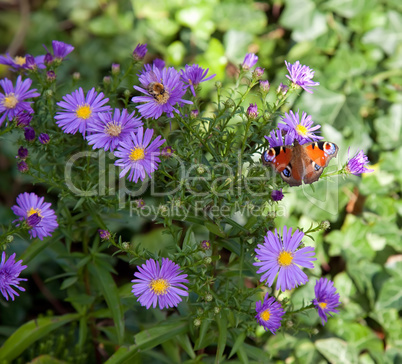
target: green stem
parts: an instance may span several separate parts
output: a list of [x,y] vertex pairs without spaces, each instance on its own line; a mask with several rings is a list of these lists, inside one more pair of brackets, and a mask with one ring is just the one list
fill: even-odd
[[315,305],[313,304],[310,305],[305,307],[303,307],[297,310],[293,311],[289,311],[285,313],[285,316],[288,316],[298,313],[311,309],[315,308]]

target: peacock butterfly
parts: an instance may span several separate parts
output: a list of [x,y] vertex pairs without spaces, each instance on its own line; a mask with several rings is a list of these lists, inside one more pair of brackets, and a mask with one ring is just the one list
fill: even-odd
[[332,158],[336,156],[339,148],[336,144],[324,141],[312,142],[300,145],[296,139],[293,146],[283,146],[273,147],[266,151],[262,155],[262,161],[264,165],[268,165],[273,167],[278,174],[279,172],[282,179],[291,186],[299,186],[303,183],[310,184],[318,180],[324,169]]

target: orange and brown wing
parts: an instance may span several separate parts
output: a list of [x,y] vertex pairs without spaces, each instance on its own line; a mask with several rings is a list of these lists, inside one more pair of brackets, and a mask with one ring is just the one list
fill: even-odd
[[315,142],[302,145],[308,157],[316,164],[322,168],[326,167],[331,159],[336,156],[339,148],[336,144],[328,142],[323,141],[321,142]]
[[292,157],[292,149],[288,147],[283,146],[274,147],[269,149],[262,154],[262,160],[263,164],[273,166],[278,173],[282,172],[290,162]]

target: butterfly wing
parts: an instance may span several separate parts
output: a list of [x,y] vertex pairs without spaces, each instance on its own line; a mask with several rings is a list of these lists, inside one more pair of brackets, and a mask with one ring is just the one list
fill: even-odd
[[305,171],[303,180],[305,184],[310,184],[318,180],[324,169],[329,163],[332,158],[336,157],[339,148],[336,144],[329,142],[322,141],[320,142],[314,142],[301,145],[305,158],[303,158]]
[[292,146],[277,146],[269,149],[262,154],[262,160],[263,164],[272,166],[278,174],[280,173],[281,178],[292,186],[301,184],[301,179],[299,183],[292,177],[292,171],[291,160],[294,155]]

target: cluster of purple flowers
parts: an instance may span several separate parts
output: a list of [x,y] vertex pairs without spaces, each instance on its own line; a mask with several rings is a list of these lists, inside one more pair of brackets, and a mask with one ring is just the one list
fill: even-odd
[[[58,102],[59,109],[55,116],[56,124],[67,134],[81,133],[93,148],[113,152],[117,158],[115,165],[121,168],[120,177],[128,175],[128,179],[137,183],[139,179],[143,180],[157,170],[160,156],[168,157],[175,151],[169,146],[159,151],[165,140],[159,135],[153,139],[154,129],[143,129],[143,121],[132,112],[112,108],[107,104],[109,99],[93,88],[85,94],[83,89],[79,88]],[[216,75],[207,76],[209,69],[204,69],[197,65],[186,65],[184,70],[178,71],[172,67],[166,68],[163,60],[154,60],[152,65],[146,64],[139,75],[140,85],[133,88],[144,95],[132,97],[132,102],[141,104],[136,106],[142,118],[157,119],[163,114],[170,118],[176,113],[180,114],[179,107],[193,102],[183,98],[188,88],[194,97],[200,83],[210,80]],[[270,287],[276,282],[276,290],[289,290],[307,283],[308,277],[299,267],[314,268],[314,247],[301,246],[304,233],[298,230],[293,232],[285,226],[282,235],[269,231],[255,251],[258,261],[253,264],[259,267],[257,273],[262,274],[260,280]],[[180,266],[167,258],[162,258],[162,263],[151,259],[147,260],[134,275],[132,291],[142,306],[162,309],[177,306],[184,296],[188,296],[187,274],[183,274]],[[26,141],[34,141],[35,131],[28,126],[33,112],[30,101],[25,100],[39,96],[35,89],[30,90],[32,82],[29,78],[23,81],[19,75],[15,87],[9,79],[0,80],[4,93],[0,93],[0,126],[6,120],[20,122],[25,128]],[[58,226],[57,218],[50,205],[33,193],[21,193],[17,199],[17,204],[11,208],[18,217],[14,222],[27,229],[31,237],[41,239],[50,236]],[[315,134],[321,125],[314,125],[311,117],[303,112],[300,119],[299,112],[290,111],[282,119],[276,130],[266,137],[272,147],[291,144],[296,141],[301,144],[323,139]],[[29,55],[13,58],[9,55],[0,57],[0,63],[10,65],[14,71],[48,69],[48,80],[55,80],[55,72],[49,68],[53,63],[58,64],[74,50],[73,46],[57,41],[52,41],[53,54],[47,50],[46,55],[35,57]],[[15,263],[15,253],[7,259],[3,251],[0,267],[0,291],[7,300],[19,294],[11,287],[24,291],[18,284],[27,279],[17,278],[24,268],[21,260]],[[324,325],[329,314],[338,312],[339,297],[331,281],[322,278],[316,283],[314,304]],[[275,335],[285,312],[280,303],[267,293],[262,301],[256,302],[257,322]],[[310,88],[320,83],[311,81],[314,73],[310,68],[299,63],[291,64],[285,61],[291,84],[312,93]],[[354,174],[371,171],[364,167],[369,160],[360,152],[349,161],[347,171]],[[254,53],[248,53],[243,62],[242,67],[246,72],[256,65],[258,58]],[[136,62],[145,58],[147,51],[147,44],[139,44],[133,52],[133,58]],[[22,146],[18,151],[22,171],[27,169],[28,150]],[[246,114],[251,121],[259,116],[257,104],[250,104]],[[258,66],[253,73],[253,79],[260,79],[265,69]],[[99,230],[100,238],[109,241],[112,236],[108,230]],[[284,197],[281,189],[272,193],[272,200],[279,201]],[[39,134],[39,142],[46,145],[49,141],[48,134]],[[260,81],[262,92],[269,92],[269,81]],[[210,250],[210,242],[205,239],[201,244],[203,250]],[[111,74],[118,74],[121,68],[113,65]],[[144,207],[144,201],[139,201],[139,208]]]
[[[17,198],[17,204],[11,208],[14,213],[18,218],[14,222],[18,226],[27,229],[31,238],[39,238],[41,241],[45,237],[51,236],[54,231],[58,226],[57,219],[53,209],[51,209],[51,204],[45,202],[43,197],[39,198],[35,193],[21,193]],[[3,251],[0,264],[0,291],[7,301],[10,296],[13,301],[15,295],[20,296],[12,287],[18,288],[21,292],[26,290],[18,284],[23,281],[28,279],[19,278],[20,273],[28,266],[22,264],[22,259],[15,263],[15,258],[16,254],[14,252],[7,260],[5,251]],[[21,147],[18,152],[19,158],[24,159],[29,155],[27,149]]]
[[[292,234],[292,228],[283,227],[282,237],[275,228],[275,233],[268,231],[263,244],[259,244],[255,251],[258,261],[252,264],[260,268],[256,272],[261,275],[260,282],[266,282],[270,288],[276,279],[276,289],[281,291],[290,290],[308,282],[308,277],[299,267],[313,268],[314,254],[314,247],[302,246],[302,240],[305,234],[301,231],[297,230]],[[326,319],[326,315],[332,312],[337,313],[336,307],[340,304],[338,295],[331,281],[321,278],[316,284],[314,304],[317,308],[323,324]],[[256,317],[259,324],[273,333],[281,326],[281,321],[284,311],[281,306],[273,297],[269,298],[267,293],[262,303],[257,302],[256,307],[257,314]]]

